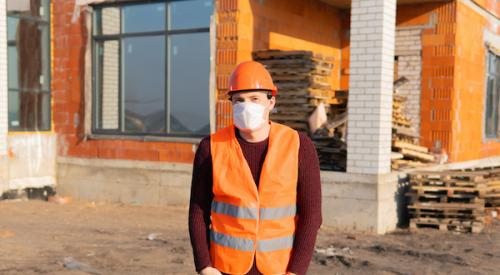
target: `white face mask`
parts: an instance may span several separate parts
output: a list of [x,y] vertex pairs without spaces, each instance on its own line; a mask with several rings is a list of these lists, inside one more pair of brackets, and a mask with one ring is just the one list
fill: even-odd
[[265,122],[264,118],[264,114],[266,107],[260,104],[249,102],[240,102],[233,105],[233,118],[235,126],[240,129],[246,129],[253,130],[258,128]]

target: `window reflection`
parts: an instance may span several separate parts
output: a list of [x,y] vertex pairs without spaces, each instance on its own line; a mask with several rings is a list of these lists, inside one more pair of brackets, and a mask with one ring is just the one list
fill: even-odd
[[167,1],[137,4],[127,4],[108,6],[96,6],[94,14],[94,40],[95,118],[94,130],[101,133],[126,134],[164,134],[187,135],[205,135],[209,133],[209,83],[210,53],[209,30],[210,17],[213,11],[213,1],[189,0],[185,1]]
[[207,90],[209,78],[210,62],[207,56],[210,56],[209,41],[209,33],[197,33],[195,34],[186,34],[174,35],[170,37],[169,67],[174,69],[170,70],[171,100],[173,104],[170,105],[171,111],[171,130],[175,132],[204,134],[210,131],[209,121],[205,118],[209,112],[209,94]]
[[39,0],[26,1],[7,1],[7,20],[8,74],[9,130],[50,130],[50,63],[49,42],[50,38],[48,21],[49,7],[49,1]]
[[127,131],[146,133],[165,132],[165,58],[165,43],[164,36],[151,36],[153,37],[126,38],[123,42],[123,71],[125,115],[126,124],[125,129]]

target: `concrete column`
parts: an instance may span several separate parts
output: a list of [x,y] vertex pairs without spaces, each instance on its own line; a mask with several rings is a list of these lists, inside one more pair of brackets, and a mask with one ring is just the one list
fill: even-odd
[[392,101],[395,29],[396,0],[353,0],[351,6],[350,59],[350,72],[348,114],[349,118],[347,144],[347,172],[351,173],[372,174],[381,174],[390,173],[391,134],[392,114]]

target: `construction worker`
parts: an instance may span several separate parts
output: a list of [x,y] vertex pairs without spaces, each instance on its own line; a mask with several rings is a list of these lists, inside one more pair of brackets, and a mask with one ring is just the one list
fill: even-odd
[[319,162],[314,145],[306,134],[298,132],[288,127],[269,120],[270,111],[275,107],[277,90],[268,71],[259,62],[249,61],[239,64],[230,77],[228,96],[232,103],[234,124],[204,138],[200,143],[194,161],[189,217],[189,228],[196,270],[202,275],[223,274],[305,274],[311,259],[318,230],[322,222],[321,211],[321,191]]

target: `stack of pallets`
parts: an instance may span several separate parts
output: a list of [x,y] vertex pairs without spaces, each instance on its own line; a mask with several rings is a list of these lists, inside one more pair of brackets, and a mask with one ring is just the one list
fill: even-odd
[[346,143],[338,137],[320,136],[316,135],[312,137],[312,138],[318,153],[318,157],[320,162],[320,166],[321,170],[340,171],[346,171],[347,147]]
[[329,105],[329,100],[334,96],[334,92],[331,88],[330,81],[333,65],[333,58],[323,57],[310,51],[291,51],[271,50],[253,51],[253,59],[265,65],[268,70],[271,74],[273,80],[279,91],[277,98],[276,112],[271,114],[271,120],[290,126],[295,129],[303,131],[308,131],[308,120],[310,115],[318,105],[323,102],[328,111]]
[[287,125],[297,130],[309,132],[309,119],[314,110],[323,102],[328,121],[314,133],[310,133],[318,153],[321,169],[325,170],[346,171],[346,145],[344,141],[347,117],[347,91],[343,90],[335,91],[331,89],[330,82],[333,66],[333,57],[324,57],[309,51],[296,51],[264,50],[253,52],[253,59],[265,65],[271,74],[274,82],[279,90],[275,112],[270,115],[271,120]]
[[410,203],[408,207],[411,215],[410,224],[410,229],[416,229],[424,227],[433,227],[442,230],[451,230],[463,232],[480,232],[485,227],[486,207],[491,202],[490,198],[496,189],[491,189],[490,184],[495,182],[493,174],[487,171],[476,171],[430,171],[412,172],[410,175],[410,183],[411,191],[407,194],[410,199]]
[[462,169],[459,171],[477,172],[488,173],[484,175],[485,181],[480,190],[479,197],[485,200],[485,204],[486,212],[487,216],[491,216],[493,212],[498,219],[500,219],[500,166],[495,167],[472,168],[466,169]]

